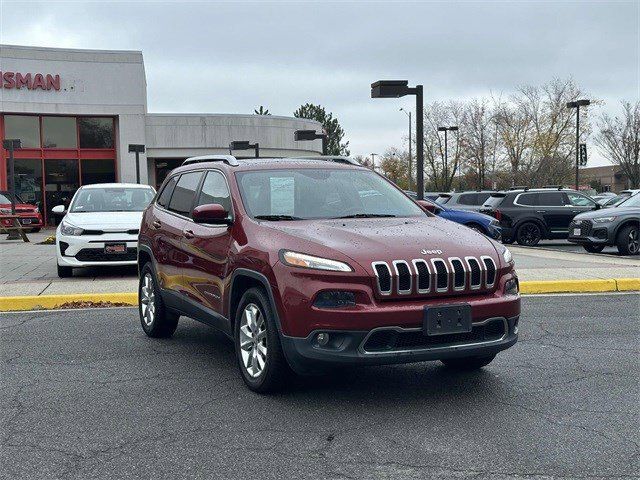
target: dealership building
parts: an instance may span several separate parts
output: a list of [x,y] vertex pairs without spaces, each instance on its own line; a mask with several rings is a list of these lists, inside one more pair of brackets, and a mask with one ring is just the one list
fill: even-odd
[[[146,78],[142,52],[62,49],[0,45],[0,135],[3,139],[19,139],[22,147],[14,153],[16,191],[26,202],[39,204],[45,213],[56,205],[68,202],[79,186],[92,183],[137,181],[135,154],[129,152],[129,144],[145,144],[146,152],[140,155],[140,181],[157,187],[170,171],[190,156],[210,154],[228,154],[230,141],[245,141],[259,144],[260,156],[306,156],[319,154],[322,150],[321,140],[299,142],[294,140],[294,131],[300,129],[321,130],[321,125],[315,121],[290,117],[235,114],[194,114],[148,113],[147,108]],[[0,148],[0,190],[8,190],[8,151]],[[176,84],[175,95],[179,97],[189,84]],[[235,156],[252,156],[254,151],[237,151]],[[178,82],[174,77],[156,81]]]

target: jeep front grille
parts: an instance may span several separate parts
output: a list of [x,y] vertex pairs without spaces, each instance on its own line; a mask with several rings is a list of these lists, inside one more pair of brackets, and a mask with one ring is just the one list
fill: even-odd
[[462,259],[457,257],[441,258],[433,258],[429,262],[423,259],[414,259],[410,261],[400,260],[394,260],[388,263],[383,261],[373,262],[372,267],[376,277],[376,286],[380,295],[387,296],[394,294],[403,295],[434,293],[458,292],[466,289],[477,290],[483,288],[490,289],[496,284],[497,268],[493,258],[483,255],[480,259],[473,257],[466,257]]

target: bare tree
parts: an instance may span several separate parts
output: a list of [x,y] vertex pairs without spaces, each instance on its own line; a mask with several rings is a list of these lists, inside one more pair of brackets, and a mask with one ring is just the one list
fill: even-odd
[[[478,189],[487,187],[486,175],[489,166],[491,174],[494,177],[498,164],[499,136],[496,121],[496,113],[490,101],[484,99],[474,99],[464,108],[463,121],[461,127],[460,140],[462,152],[467,173],[472,173],[475,178],[475,185]],[[464,169],[461,164],[460,170]]]
[[621,117],[612,117],[606,114],[602,115],[599,124],[599,132],[595,139],[596,143],[605,157],[613,163],[621,167],[624,174],[629,180],[629,188],[640,188],[640,101],[636,101],[634,105],[628,101],[622,101],[623,112]]
[[530,149],[532,126],[532,121],[528,114],[523,110],[509,103],[501,103],[496,107],[495,120],[498,133],[502,148],[508,164],[510,168],[511,187],[523,181],[521,177],[521,173],[525,166],[531,163],[531,153]]
[[450,191],[454,179],[460,166],[461,154],[460,133],[449,132],[447,153],[445,157],[445,148],[444,133],[436,131],[438,127],[447,126],[460,126],[463,120],[464,110],[464,103],[451,101],[446,103],[434,102],[425,108],[424,148],[425,172],[430,183],[436,191]]
[[362,155],[358,155],[354,157],[354,161],[355,160],[363,166],[373,170],[373,163],[370,157]]

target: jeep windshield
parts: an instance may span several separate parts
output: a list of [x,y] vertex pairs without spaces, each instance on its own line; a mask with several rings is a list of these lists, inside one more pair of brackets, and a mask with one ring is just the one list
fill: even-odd
[[239,172],[236,175],[244,206],[250,216],[256,219],[275,221],[289,221],[313,219],[406,217],[425,216],[424,211],[415,203],[390,183],[373,172],[361,169],[313,169],[302,168],[283,170],[266,170]]

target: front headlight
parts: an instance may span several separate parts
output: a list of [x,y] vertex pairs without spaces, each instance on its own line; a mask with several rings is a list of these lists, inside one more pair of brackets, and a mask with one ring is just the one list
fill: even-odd
[[614,216],[608,216],[610,217],[605,217],[595,218],[592,220],[596,223],[608,223],[613,221],[618,217]]
[[286,251],[281,252],[281,259],[286,265],[305,268],[322,270],[348,272],[352,271],[352,269],[348,264],[334,260],[318,257],[296,252]]
[[60,226],[60,232],[64,235],[73,236],[77,236],[82,235],[83,231],[83,229],[72,225],[63,221]]
[[503,258],[506,264],[507,263],[508,264],[512,262],[514,260],[510,251],[507,247],[503,247],[504,249],[502,253]]

